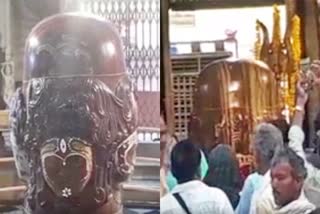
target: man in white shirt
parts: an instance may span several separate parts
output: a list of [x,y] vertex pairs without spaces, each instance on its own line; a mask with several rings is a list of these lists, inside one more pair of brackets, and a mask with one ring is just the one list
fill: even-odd
[[178,184],[171,192],[160,199],[161,213],[164,214],[206,214],[210,213],[219,214],[234,214],[231,204],[226,195],[223,191],[217,188],[209,187],[200,180],[200,170],[201,154],[200,150],[196,145],[189,142],[188,140],[175,145],[172,151],[171,158],[171,166],[172,174],[176,177]]
[[271,182],[273,199],[267,203],[257,203],[257,208],[256,212],[260,214],[308,214],[312,212],[315,208],[315,206],[309,202],[305,196],[304,192],[302,188],[307,174],[307,170],[304,163],[304,160],[300,157],[291,149],[286,146],[286,147],[277,152],[272,161],[271,168]]

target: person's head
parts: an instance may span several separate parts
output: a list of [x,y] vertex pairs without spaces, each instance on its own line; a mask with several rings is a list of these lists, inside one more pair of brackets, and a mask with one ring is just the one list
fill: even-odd
[[280,118],[278,119],[269,121],[268,123],[272,124],[273,125],[278,128],[281,132],[283,137],[283,142],[285,143],[289,142],[288,135],[290,127],[290,126],[287,122],[285,118]]
[[303,159],[296,154],[293,150],[287,147],[284,147],[277,152],[272,160],[271,169],[271,181],[273,192],[274,199],[277,205],[282,207],[295,200],[300,196],[305,177],[307,176],[307,171],[305,167]]
[[254,157],[257,170],[260,174],[263,174],[269,169],[271,161],[274,155],[276,150],[283,147],[283,138],[282,134],[278,128],[271,124],[267,123],[262,123],[257,126],[257,127],[255,131],[253,143],[251,146]]
[[176,144],[173,148],[171,155],[171,170],[173,175],[177,180],[179,184],[187,182],[196,179],[200,178],[200,172],[201,154],[200,149],[194,144],[189,141],[183,141],[181,142]]
[[242,185],[242,180],[240,172],[239,165],[237,158],[230,145],[226,144],[219,144],[210,152],[209,157],[209,170],[204,180],[205,183],[210,186],[217,187],[223,190],[227,195],[229,199],[234,207],[237,205],[239,198],[239,194],[238,194],[241,189]]

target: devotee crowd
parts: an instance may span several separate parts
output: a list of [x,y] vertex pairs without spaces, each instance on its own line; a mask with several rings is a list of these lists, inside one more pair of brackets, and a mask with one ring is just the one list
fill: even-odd
[[[208,213],[221,214],[311,214],[320,213],[320,179],[319,154],[306,152],[303,145],[305,134],[302,127],[305,114],[305,109],[308,98],[308,92],[305,86],[305,80],[302,75],[297,83],[295,112],[290,124],[282,121],[269,121],[258,124],[255,128],[250,146],[250,150],[253,157],[253,169],[248,176],[242,174],[238,159],[231,146],[220,142],[210,151],[200,148],[197,143],[187,139],[179,142],[175,137],[168,132],[164,115],[161,115],[161,138],[160,142],[161,148],[161,168],[160,172],[161,188],[161,213],[166,214],[204,214]],[[319,87],[320,61],[315,61],[310,68],[315,75],[314,87]],[[316,131],[320,129],[320,115],[315,121]]]

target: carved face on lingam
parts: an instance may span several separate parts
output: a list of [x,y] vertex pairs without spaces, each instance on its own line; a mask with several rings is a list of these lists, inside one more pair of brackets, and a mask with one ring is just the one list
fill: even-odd
[[26,41],[23,90],[18,90],[11,114],[12,124],[12,144],[19,176],[28,183],[28,190],[26,198],[26,209],[31,213],[95,213],[100,209],[105,209],[104,213],[116,213],[121,212],[120,185],[129,176],[133,169],[136,149],[137,107],[133,86],[126,72],[122,43],[116,30],[111,24],[101,19],[73,14],[59,14],[46,19],[34,27]]

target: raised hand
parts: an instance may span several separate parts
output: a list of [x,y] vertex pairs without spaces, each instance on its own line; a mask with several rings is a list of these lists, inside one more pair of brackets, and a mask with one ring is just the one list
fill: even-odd
[[313,76],[313,83],[316,85],[320,86],[320,60],[316,60],[311,64],[310,71],[312,72]]
[[306,84],[307,79],[306,79],[305,75],[301,75],[300,78],[297,83],[296,90],[297,101],[296,105],[299,106],[304,107],[308,99],[308,92]]
[[300,83],[299,83],[303,89],[307,92],[311,90],[316,86],[320,87],[320,60],[317,60],[313,61],[309,69],[300,73]]

